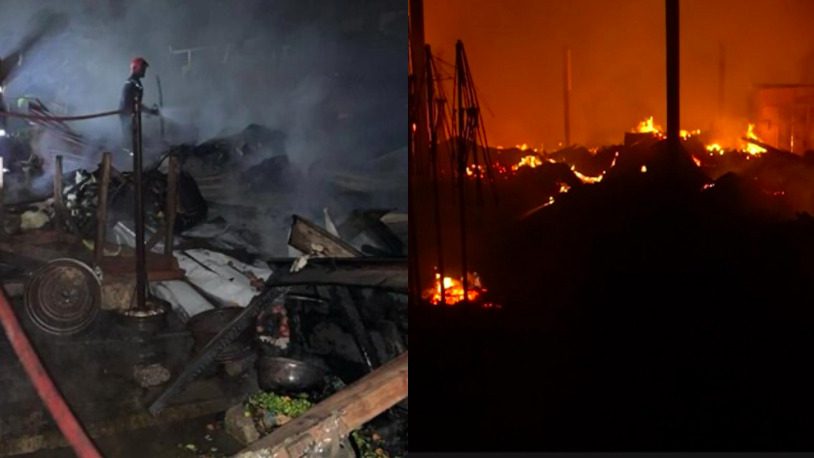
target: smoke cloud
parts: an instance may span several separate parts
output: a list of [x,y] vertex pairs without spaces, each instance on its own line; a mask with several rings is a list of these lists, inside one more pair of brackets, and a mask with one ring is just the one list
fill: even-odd
[[[364,163],[371,157],[404,146],[406,118],[406,3],[393,0],[374,2],[343,2],[256,0],[197,0],[193,2],[100,0],[0,0],[0,56],[7,56],[30,31],[32,18],[48,13],[68,20],[65,28],[41,40],[25,57],[14,78],[6,86],[6,101],[11,105],[18,96],[33,95],[48,103],[63,104],[72,115],[116,109],[132,57],[143,56],[150,64],[144,83],[144,105],[158,104],[157,74],[161,78],[165,110],[171,141],[200,142],[225,133],[234,133],[255,122],[285,132],[287,152],[293,162],[304,165],[338,157],[345,163]],[[72,127],[96,143],[109,144],[120,140],[121,130],[116,117],[73,123]],[[146,143],[158,136],[158,119],[145,117]]]

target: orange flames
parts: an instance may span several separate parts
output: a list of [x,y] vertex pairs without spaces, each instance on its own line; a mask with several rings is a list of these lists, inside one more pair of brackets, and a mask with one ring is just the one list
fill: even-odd
[[[643,133],[651,133],[658,137],[662,138],[666,137],[661,126],[654,123],[654,116],[650,116],[643,121],[639,123],[634,132]],[[700,135],[702,130],[698,129],[690,131],[681,128],[679,135],[680,137],[685,140],[693,136]]]
[[[447,276],[443,277],[443,290],[444,300],[442,300],[442,282],[440,273],[436,273],[435,278],[434,285],[423,292],[422,297],[434,305],[438,305],[443,302],[446,306],[451,306],[464,301],[464,289],[461,281]],[[475,302],[486,290],[482,285],[478,274],[473,272],[468,274],[468,290],[466,293],[466,297],[469,302]]]
[[[761,154],[766,152],[768,150],[748,142],[743,151],[751,155],[756,155]],[[746,137],[758,141],[762,141],[753,131],[755,126],[753,123],[749,123],[747,128]]]
[[[765,148],[743,141],[734,141],[728,144],[736,146],[724,147],[725,143],[719,140],[704,146],[711,157],[717,154],[722,156],[728,151],[732,153],[738,152],[747,154],[746,159],[766,152]],[[494,171],[505,177],[509,177],[524,167],[535,168],[542,166],[544,162],[556,163],[556,161],[545,157],[545,151],[542,156],[538,154],[528,154],[520,158],[517,163],[505,166],[497,162],[492,166]],[[661,126],[655,123],[653,116],[649,116],[639,123],[633,132],[651,134],[658,138],[662,139],[666,137]],[[572,171],[583,183],[590,184],[602,182],[606,172],[604,170],[599,176],[588,176],[581,173],[571,166]],[[466,174],[471,178],[484,178],[488,175],[484,165],[469,165],[466,170]],[[684,140],[701,135],[701,129],[689,130],[681,129],[680,136]],[[762,141],[754,132],[755,124],[749,123],[744,136],[747,138]],[[514,146],[520,151],[537,152],[537,148],[531,148],[525,143]],[[692,156],[692,159],[697,166],[702,167],[702,156]],[[593,154],[597,154],[598,148],[590,148],[589,151]],[[614,167],[618,156],[617,152],[610,167]],[[642,168],[641,172],[646,174],[646,168]],[[503,149],[502,145],[497,147],[498,151]],[[559,193],[568,192],[564,188]],[[543,205],[549,205],[554,202],[549,202]]]
[[[664,138],[665,134],[661,126],[655,124],[653,115],[638,123],[640,124],[632,131],[640,133],[649,133],[660,138]],[[746,142],[740,142],[740,146],[739,150],[750,155],[758,155],[766,152],[765,148]],[[707,150],[711,155],[717,152],[720,156],[724,154],[724,148],[718,143],[713,143],[705,146]],[[755,124],[749,123],[744,137],[763,142],[754,132]],[[685,140],[691,137],[696,136],[701,134],[701,130],[697,129],[690,131],[682,129],[679,134],[681,138]]]
[[517,171],[519,168],[524,167],[535,168],[542,165],[542,161],[538,156],[534,155],[529,155],[522,157],[520,161],[516,164],[511,166],[512,171]]
[[653,116],[649,116],[648,118],[638,124],[635,132],[642,133],[651,133],[660,136],[662,135],[662,130],[661,126],[655,125]]

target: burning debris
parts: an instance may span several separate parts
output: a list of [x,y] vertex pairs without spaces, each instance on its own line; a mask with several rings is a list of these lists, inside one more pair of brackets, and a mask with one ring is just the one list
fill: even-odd
[[481,284],[480,279],[476,272],[470,272],[468,280],[469,286],[465,294],[462,281],[446,276],[441,280],[440,273],[436,273],[434,286],[427,289],[423,292],[422,297],[433,305],[437,305],[441,304],[451,306],[464,301],[473,302],[477,302],[482,294],[487,291]]

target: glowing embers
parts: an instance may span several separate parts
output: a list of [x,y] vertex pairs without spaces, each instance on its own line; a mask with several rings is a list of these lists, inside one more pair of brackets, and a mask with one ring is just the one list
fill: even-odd
[[588,184],[598,183],[601,182],[605,174],[605,170],[598,176],[594,177],[585,175],[576,170],[575,166],[571,166],[571,170],[583,183]]
[[533,155],[529,155],[522,157],[518,163],[511,166],[511,171],[516,171],[523,167],[535,168],[542,165],[542,161],[539,156]]
[[721,146],[721,145],[717,143],[712,143],[714,144],[706,145],[706,150],[711,154],[709,155],[713,155],[717,152],[720,156],[724,154],[724,150]]
[[[440,273],[436,273],[435,278],[434,285],[428,288],[423,292],[422,297],[434,305],[444,304],[450,306],[457,304],[464,301],[464,289],[461,281],[457,279],[445,276],[443,279],[443,287]],[[466,293],[466,299],[470,302],[475,302],[487,291],[483,286],[477,273],[472,272],[468,274],[468,289]],[[490,308],[495,307],[490,302]],[[442,288],[444,298],[442,301]]]
[[479,164],[477,165],[471,164],[466,167],[466,174],[468,177],[484,179],[487,175],[487,172],[484,166]]

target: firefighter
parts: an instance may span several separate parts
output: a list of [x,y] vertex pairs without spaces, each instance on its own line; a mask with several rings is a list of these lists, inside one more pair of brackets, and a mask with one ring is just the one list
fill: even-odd
[[[120,116],[122,127],[123,145],[130,145],[132,138],[132,113],[135,106],[135,102],[136,98],[143,100],[143,87],[141,80],[145,75],[149,65],[145,59],[141,57],[132,59],[130,67],[131,72],[123,88],[119,108],[121,112]],[[145,106],[141,103],[141,111],[150,115],[159,116],[159,111],[157,107],[151,108]]]

